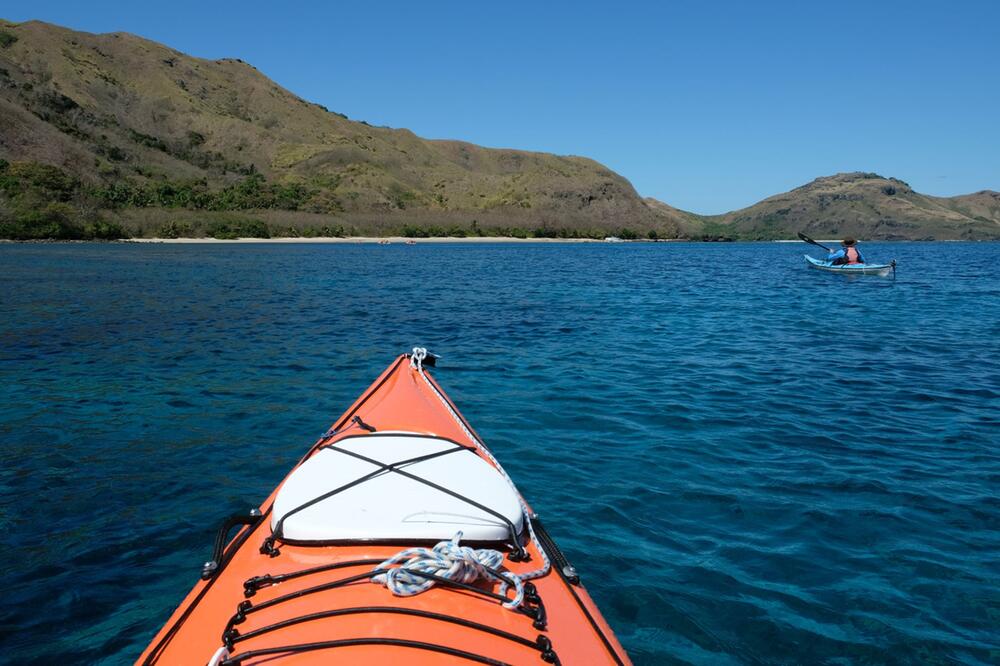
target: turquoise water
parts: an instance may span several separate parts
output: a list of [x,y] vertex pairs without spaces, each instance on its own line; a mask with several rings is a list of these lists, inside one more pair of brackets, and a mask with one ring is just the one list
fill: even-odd
[[290,245],[0,245],[0,521],[7,543],[2,565],[7,601],[0,608],[0,654],[17,663],[129,663],[196,580],[221,518],[259,503],[304,451],[396,355],[419,343],[444,356],[435,375],[505,465],[575,565],[636,663],[998,663],[1000,652],[1000,244],[868,244],[867,256],[900,261],[898,279],[847,278],[806,269],[800,244]]

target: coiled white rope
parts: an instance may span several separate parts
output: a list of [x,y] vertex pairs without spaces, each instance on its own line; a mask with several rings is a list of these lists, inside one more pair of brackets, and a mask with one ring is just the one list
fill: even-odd
[[373,577],[371,581],[385,585],[395,596],[412,596],[430,589],[437,581],[411,572],[416,571],[437,576],[469,585],[478,579],[483,578],[500,582],[500,594],[505,596],[510,586],[508,580],[513,584],[515,595],[502,606],[512,609],[517,608],[523,600],[524,593],[522,579],[509,571],[502,577],[496,575],[489,569],[498,570],[503,563],[504,553],[490,549],[477,549],[458,545],[463,533],[459,531],[450,541],[441,541],[432,548],[412,548],[404,550],[382,563],[376,568],[388,570]]
[[524,522],[527,527],[531,541],[535,546],[543,561],[542,567],[533,571],[519,574],[520,580],[530,580],[541,577],[547,574],[552,566],[544,549],[538,541],[533,529],[531,518],[528,508],[512,479],[485,445],[464,423],[448,401],[426,375],[423,369],[423,361],[427,355],[426,348],[414,347],[410,359],[411,368],[416,370],[459,426],[463,432],[490,461],[506,481],[521,505]]

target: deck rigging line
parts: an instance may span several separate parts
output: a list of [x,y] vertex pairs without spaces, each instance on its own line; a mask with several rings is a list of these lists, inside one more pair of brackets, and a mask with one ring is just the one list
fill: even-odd
[[241,634],[237,629],[230,630],[224,638],[225,647],[231,651],[236,643],[256,638],[264,634],[306,622],[334,617],[362,614],[395,614],[429,619],[449,623],[487,633],[539,651],[543,659],[550,663],[559,664],[559,660],[553,648],[551,640],[541,633],[533,640],[484,624],[458,617],[429,611],[389,606],[366,606],[327,610],[291,618]]
[[[401,356],[343,418],[320,438],[299,464],[323,449],[330,449],[376,466],[371,472],[301,504],[281,516],[259,549],[272,557],[281,554],[275,543],[283,538],[283,528],[287,518],[344,491],[384,474],[395,473],[450,495],[502,521],[510,531],[511,551],[507,556],[512,562],[531,559],[513,523],[499,512],[401,468],[460,451],[481,452],[511,487],[520,504],[527,535],[544,562],[537,570],[519,574],[500,570],[505,555],[500,551],[459,546],[461,531],[451,541],[441,541],[432,548],[409,548],[388,559],[359,559],[322,565],[282,574],[254,576],[244,582],[244,597],[222,633],[222,646],[211,659],[210,666],[237,666],[250,659],[348,647],[380,645],[435,652],[494,666],[506,666],[506,662],[440,644],[394,638],[370,637],[339,639],[255,649],[239,654],[231,654],[236,644],[298,624],[328,618],[367,613],[397,614],[450,623],[493,635],[538,651],[543,662],[560,664],[550,639],[541,633],[534,640],[471,620],[429,611],[389,606],[369,606],[329,609],[289,618],[242,633],[236,627],[246,621],[247,615],[305,596],[368,580],[386,585],[397,596],[408,596],[425,591],[436,584],[500,602],[505,607],[532,618],[535,630],[546,631],[547,619],[544,605],[535,585],[527,581],[547,575],[555,558],[557,571],[610,655],[619,665],[623,662],[602,629],[573,587],[579,584],[579,578],[539,522],[536,536],[533,516],[509,475],[435,382],[424,372],[423,361],[429,357],[424,348],[414,348],[412,354]],[[425,382],[474,446],[439,436],[379,432],[355,413],[389,378],[407,356],[411,367]],[[447,441],[455,447],[387,464],[337,446],[346,440],[374,436],[416,436]],[[249,599],[262,589],[293,579],[343,568],[371,565],[375,568],[291,592],[255,604]],[[217,577],[213,576],[145,661],[152,665]],[[242,530],[227,551],[227,556],[246,541],[272,511],[270,507],[251,528]],[[481,578],[500,583],[499,593],[470,584]],[[328,440],[356,426],[367,434],[345,435],[332,444]],[[229,560],[222,556],[220,570]],[[507,597],[512,588],[515,597]]]
[[505,662],[446,646],[424,642],[389,638],[358,638],[327,641],[259,649],[236,655],[231,657],[225,654],[223,647],[212,662],[221,666],[240,666],[246,659],[272,655],[288,655],[312,651],[345,647],[376,645],[383,646],[393,646],[431,651],[462,658],[467,660],[492,666],[513,666]]

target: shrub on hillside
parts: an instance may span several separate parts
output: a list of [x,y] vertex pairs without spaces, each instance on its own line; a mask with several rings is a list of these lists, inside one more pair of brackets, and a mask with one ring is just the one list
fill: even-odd
[[55,201],[62,202],[68,201],[78,190],[80,185],[79,180],[54,166],[32,162],[12,162],[0,168],[0,190],[12,198],[31,196],[47,202]]
[[194,234],[191,224],[184,222],[170,221],[161,225],[156,233],[159,238],[167,238],[172,239],[190,237]]
[[[5,200],[8,212],[1,221],[0,233],[3,237],[22,239],[52,238],[56,239],[119,238],[127,236],[120,225],[95,218],[88,211],[97,209],[148,208],[152,207],[223,211],[258,209],[296,210],[313,196],[313,191],[300,183],[268,183],[262,175],[255,173],[220,190],[211,191],[206,181],[149,181],[144,183],[120,180],[97,186],[84,186],[79,179],[55,166],[34,162],[9,162],[0,159],[0,200]],[[271,237],[268,228],[263,222],[248,219],[235,222],[220,222],[207,232],[218,237]],[[163,237],[193,235],[191,225],[171,227],[168,223],[159,230]],[[343,228],[323,228],[324,235],[344,235]]]
[[209,236],[219,239],[254,238],[270,238],[270,233],[266,224],[260,220],[246,219],[231,221],[219,221],[212,224],[207,231]]
[[85,227],[85,237],[90,239],[103,240],[114,240],[128,238],[129,234],[119,224],[98,218]]
[[39,208],[15,211],[12,215],[8,213],[0,216],[0,238],[16,240],[115,240],[129,237],[129,235],[119,224],[96,217],[88,221],[84,217],[77,209],[67,203],[51,203]]
[[168,153],[168,148],[165,142],[157,137],[139,132],[129,128],[129,135],[132,141],[141,145]]
[[429,230],[423,227],[410,225],[407,225],[402,228],[401,235],[408,238],[425,238],[430,236]]
[[66,113],[74,109],[79,108],[79,104],[71,98],[61,93],[53,91],[45,92],[38,95],[38,100],[41,105],[57,113]]
[[70,206],[64,203],[51,203],[41,208],[16,212],[12,221],[0,227],[0,236],[16,240],[32,240],[45,239],[76,240],[86,238],[85,229],[75,221],[76,211]]
[[312,191],[301,183],[275,184],[267,183],[261,174],[253,174],[234,184],[217,191],[209,191],[206,181],[162,181],[150,183],[137,183],[130,181],[118,181],[93,189],[89,192],[103,205],[112,208],[134,207],[138,208],[155,207],[221,211],[262,209],[298,210],[312,195]]
[[700,234],[696,236],[696,240],[709,241],[734,241],[736,236],[733,229],[725,224],[713,221],[709,221],[704,224]]

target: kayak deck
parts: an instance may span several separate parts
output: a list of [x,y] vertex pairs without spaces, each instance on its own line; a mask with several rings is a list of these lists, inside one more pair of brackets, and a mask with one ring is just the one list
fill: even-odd
[[[152,641],[137,664],[243,664],[398,663],[415,664],[629,664],[627,656],[573,570],[498,463],[430,375],[401,355],[313,447],[265,502],[253,522],[240,530]],[[413,596],[398,596],[371,578],[385,561],[409,547],[428,547],[463,523],[483,526],[469,546],[494,549],[503,555],[498,579],[482,578],[468,584],[436,579],[432,588]],[[374,539],[357,538],[367,505],[350,501],[350,490],[365,486],[364,472],[354,482],[337,477],[324,487],[293,487],[295,480],[325,455],[369,458],[372,478],[401,477],[400,485],[382,488],[398,511],[371,516],[382,523]],[[406,491],[421,484],[406,476],[427,474],[447,499],[456,500],[446,480],[421,470],[436,454],[440,460],[474,455],[484,500],[500,497],[499,506],[440,504],[425,510],[426,496]],[[406,438],[450,442],[456,453],[415,448],[411,456],[385,455],[387,439],[397,438],[396,447]],[[274,503],[289,484],[294,501],[305,501],[311,514]],[[499,582],[520,576],[524,599],[512,608],[516,593]],[[506,492],[493,486],[492,474],[511,484]],[[334,467],[317,467],[313,485]],[[512,516],[511,497],[523,508],[523,515]],[[403,517],[398,539],[393,530]],[[321,525],[324,514],[331,525]]]
[[845,264],[837,265],[831,264],[830,262],[817,259],[808,255],[804,255],[805,260],[810,267],[816,269],[836,273],[852,275],[875,275],[885,277],[892,273],[894,266],[893,264],[857,264],[849,265]]

